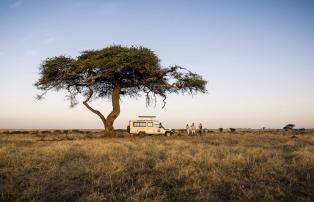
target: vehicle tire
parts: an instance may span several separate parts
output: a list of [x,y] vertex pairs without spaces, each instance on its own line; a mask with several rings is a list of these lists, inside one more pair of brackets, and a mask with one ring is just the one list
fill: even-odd
[[165,135],[166,136],[168,137],[172,135],[171,134],[170,132],[166,132]]
[[141,136],[145,136],[146,133],[144,132],[139,132],[138,135]]

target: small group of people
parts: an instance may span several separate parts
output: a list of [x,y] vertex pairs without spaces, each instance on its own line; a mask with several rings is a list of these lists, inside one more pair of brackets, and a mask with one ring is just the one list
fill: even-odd
[[[197,134],[196,133],[196,127],[194,123],[192,123],[190,127],[188,123],[186,126],[186,129],[187,135],[190,135],[190,133],[193,135]],[[201,123],[199,123],[198,128],[198,134],[201,135],[202,133],[202,129],[203,127]]]

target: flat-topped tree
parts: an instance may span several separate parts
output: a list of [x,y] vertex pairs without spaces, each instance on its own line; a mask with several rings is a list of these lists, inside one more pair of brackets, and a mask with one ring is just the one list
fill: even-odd
[[[120,96],[129,96],[131,97],[140,96],[143,92],[146,97],[146,104],[150,105],[151,101],[156,102],[156,96],[163,97],[164,107],[166,103],[167,94],[172,93],[186,93],[194,94],[199,92],[206,93],[206,81],[199,75],[191,72],[179,66],[174,66],[167,68],[160,67],[159,59],[154,52],[147,48],[141,47],[126,47],[115,45],[99,50],[92,50],[84,51],[77,58],[73,58],[66,56],[58,56],[46,59],[40,66],[40,77],[35,85],[38,89],[44,91],[38,98],[42,98],[49,90],[66,90],[72,107],[78,104],[77,95],[81,95],[86,99],[82,102],[89,110],[99,116],[103,123],[106,132],[113,132],[113,123],[120,113]],[[112,112],[106,117],[99,111],[90,106],[91,99],[111,98],[112,104]]]

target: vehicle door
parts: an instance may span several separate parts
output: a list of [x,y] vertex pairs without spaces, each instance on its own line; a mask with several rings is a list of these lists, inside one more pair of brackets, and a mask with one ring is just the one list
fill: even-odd
[[154,126],[155,134],[162,134],[163,133],[163,129],[161,128],[160,127],[160,122],[154,122]]

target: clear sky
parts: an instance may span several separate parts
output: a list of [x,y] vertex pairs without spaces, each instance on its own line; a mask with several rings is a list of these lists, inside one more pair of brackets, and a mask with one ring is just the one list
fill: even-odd
[[[29,0],[0,0],[0,128],[101,128],[102,124],[98,117],[87,110],[82,104],[71,110],[63,92],[50,92],[43,101],[36,101],[35,96],[39,93],[33,85],[38,78],[38,67],[44,58],[65,54],[75,57],[83,50],[98,49],[114,44],[131,45],[141,45],[152,49],[160,57],[162,66],[180,65],[204,76],[208,83],[208,94],[193,96],[170,95],[165,109],[161,109],[161,99],[156,107],[145,108],[145,97],[134,99],[123,99],[121,105],[122,111],[115,124],[115,128],[125,128],[129,119],[133,119],[140,115],[155,115],[169,128],[184,127],[186,123],[201,122],[205,128],[231,127],[254,128],[281,128],[288,123],[294,123],[298,127],[314,128],[314,1],[308,0],[199,0],[118,1],[112,0],[58,0],[51,1]],[[91,104],[106,114],[111,110],[111,103],[106,100]]]

